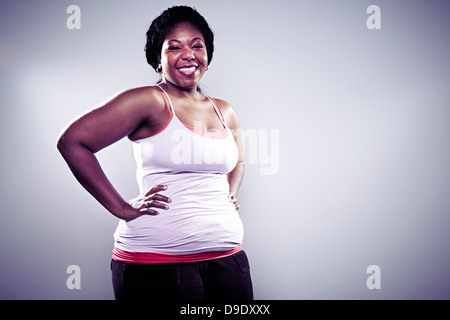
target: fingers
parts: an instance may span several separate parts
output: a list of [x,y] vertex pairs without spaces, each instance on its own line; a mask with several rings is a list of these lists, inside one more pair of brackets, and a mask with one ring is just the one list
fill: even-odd
[[157,201],[169,203],[173,202],[172,201],[171,199],[163,195],[157,194],[153,194],[155,195],[151,195],[144,198],[144,200],[148,202]]
[[159,212],[155,210],[148,208],[141,208],[143,209],[139,209],[139,211],[141,214],[150,215],[154,216],[159,215]]
[[143,214],[156,215],[160,212],[152,208],[167,210],[170,208],[167,204],[172,202],[171,199],[163,195],[156,193],[162,191],[167,190],[167,185],[157,185],[159,186],[152,187],[147,193],[142,201],[142,204],[139,211]]
[[151,207],[149,206],[151,205],[145,206],[139,210],[141,214],[146,214],[155,216],[160,214],[160,212],[152,208],[157,208],[167,210],[170,208],[167,206],[165,206],[161,205],[161,208],[153,203],[153,206]]
[[240,206],[237,203],[237,198],[235,194],[231,193],[228,196],[231,203],[234,204],[236,210],[239,210]]
[[151,200],[146,202],[145,201],[144,206],[147,208],[157,208],[166,210],[170,208],[169,207],[167,204],[154,200]]
[[169,209],[169,206],[163,203],[156,201],[151,200],[153,201],[148,201],[143,203],[143,204],[139,210],[142,214],[156,215],[160,214],[158,213],[160,212],[152,208],[167,210]]
[[[139,202],[140,202],[139,211],[143,214],[154,215],[158,215],[160,212],[157,210],[168,210],[169,208],[168,204],[173,201],[169,198],[157,192],[166,191],[169,188],[165,185],[158,185],[153,187],[146,193],[145,197],[141,198]],[[234,205],[236,210],[239,210],[240,206],[237,203],[237,198],[235,194],[231,193],[228,196],[230,202]]]
[[145,197],[146,195],[146,197],[161,191],[167,190],[167,185],[158,185],[153,187],[146,193]]

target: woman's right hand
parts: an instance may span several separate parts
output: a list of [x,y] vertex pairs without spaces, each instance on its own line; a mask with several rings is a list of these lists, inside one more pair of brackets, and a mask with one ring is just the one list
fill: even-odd
[[158,193],[159,192],[167,190],[167,185],[158,185],[153,187],[146,193],[144,197],[139,196],[139,197],[129,200],[128,204],[137,211],[135,216],[124,220],[130,221],[144,214],[156,216],[160,213],[157,209],[168,210],[169,208],[168,203],[171,203],[171,199],[165,196]]

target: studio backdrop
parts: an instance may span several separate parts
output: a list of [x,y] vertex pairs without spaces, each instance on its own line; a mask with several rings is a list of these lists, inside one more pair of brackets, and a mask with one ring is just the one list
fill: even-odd
[[[215,33],[215,51],[213,60],[201,84],[206,95],[227,100],[239,115],[245,140],[246,156],[246,174],[238,197],[245,230],[243,247],[250,260],[256,299],[450,299],[450,142],[450,37],[450,2],[446,0],[395,1],[377,0],[184,1],[148,0],[118,1],[97,0],[49,1],[18,0],[0,2],[0,164],[1,178],[0,201],[0,299],[113,299],[110,270],[114,231],[118,222],[79,185],[56,149],[57,136],[69,121],[120,91],[135,87],[153,85],[159,77],[146,62],[144,53],[145,33],[151,21],[169,6],[181,4],[195,7],[208,21]],[[138,194],[131,144],[126,138],[96,154],[106,173],[124,198],[130,199]]]

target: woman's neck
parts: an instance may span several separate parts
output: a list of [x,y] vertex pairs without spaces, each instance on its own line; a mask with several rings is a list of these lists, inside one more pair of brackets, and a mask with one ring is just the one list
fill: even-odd
[[184,88],[177,86],[173,84],[168,81],[163,77],[163,78],[159,84],[160,85],[162,85],[165,90],[173,96],[177,97],[178,98],[186,98],[194,100],[200,100],[204,97],[197,89],[197,84],[195,87],[191,88]]

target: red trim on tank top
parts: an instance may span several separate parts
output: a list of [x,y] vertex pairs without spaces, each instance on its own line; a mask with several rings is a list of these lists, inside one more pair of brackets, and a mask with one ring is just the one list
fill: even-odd
[[127,263],[142,264],[156,264],[179,263],[184,263],[197,262],[223,258],[230,256],[242,250],[242,246],[238,246],[238,247],[232,250],[227,251],[209,252],[195,254],[181,255],[173,255],[157,253],[145,252],[131,252],[122,250],[114,247],[112,257],[113,260]]
[[158,131],[150,136],[146,137],[149,138],[157,135],[160,133],[165,130],[172,120],[173,116],[173,114],[171,110],[170,111],[170,106],[166,98],[163,93],[158,89],[157,91],[160,93],[164,101],[166,107],[169,112],[170,116],[166,124]]
[[[200,135],[204,137],[215,139],[224,139],[228,137],[227,129],[224,126],[222,130],[212,132],[200,130],[184,124],[184,126],[194,133]],[[218,116],[220,118],[222,125],[225,125],[225,121],[219,106],[218,102],[213,98],[210,99],[216,104],[216,106],[219,113]]]
[[164,126],[164,127],[152,135],[146,138],[149,138],[157,135],[163,131],[165,130],[172,120],[173,116],[172,114],[171,114],[169,119],[167,123]]
[[221,129],[223,130],[217,131],[212,131],[214,132],[200,130],[189,126],[184,124],[185,127],[194,133],[198,135],[200,135],[207,138],[218,139],[224,139],[228,137],[227,131],[226,128]]
[[[185,127],[195,134],[199,135],[206,138],[217,139],[225,139],[229,136],[225,127],[220,131],[216,131],[212,132],[200,130],[192,127],[185,124],[180,121]],[[169,124],[172,120],[174,115],[171,110],[170,105],[164,93],[158,87],[158,91],[161,95],[165,103],[167,110],[169,111],[170,117],[168,121],[164,126],[164,127],[152,135],[147,138],[149,138],[157,135],[166,129]],[[221,119],[224,125],[224,118],[219,106],[218,102],[213,98],[211,98],[215,103],[218,110],[220,114]]]
[[217,108],[219,111],[221,117],[224,123],[225,123],[225,118],[224,118],[220,108],[219,104],[216,99],[212,98],[211,98],[215,103],[217,107]]

